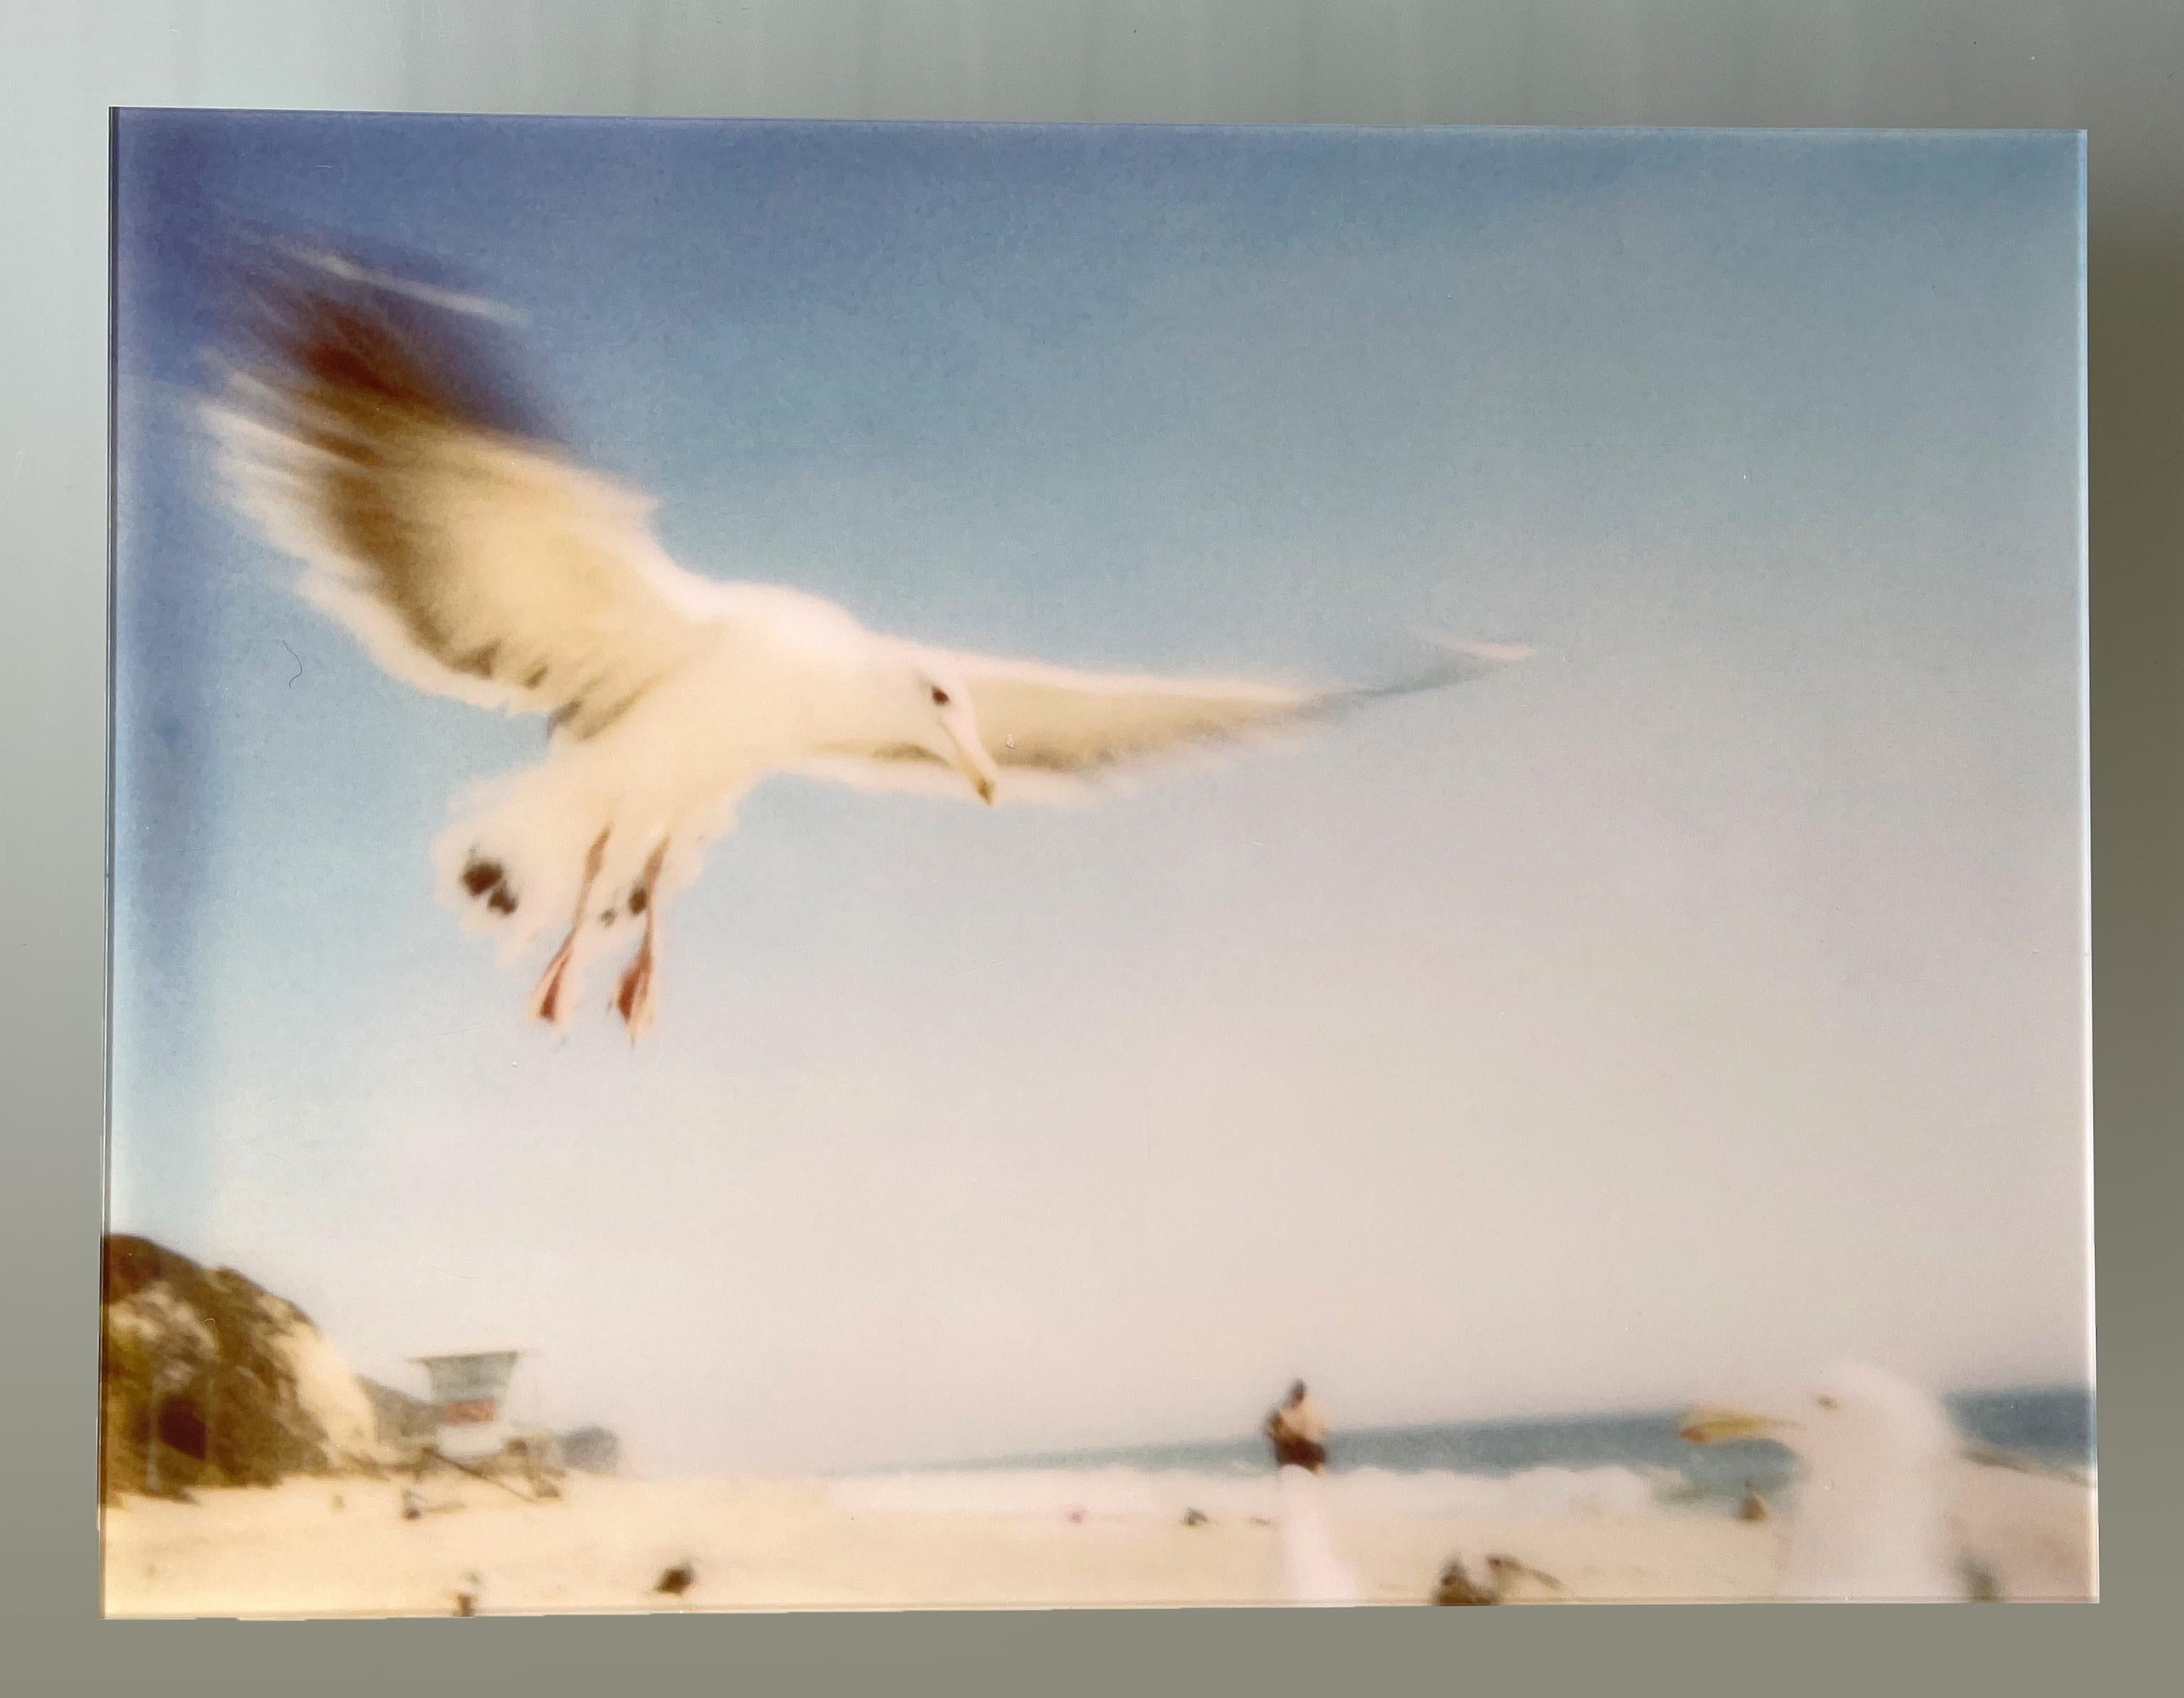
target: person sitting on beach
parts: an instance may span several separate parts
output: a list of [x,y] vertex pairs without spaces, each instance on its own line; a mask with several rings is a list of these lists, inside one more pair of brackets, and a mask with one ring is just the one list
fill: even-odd
[[1303,1381],[1295,1381],[1286,1399],[1268,1414],[1263,1430],[1273,1448],[1278,1467],[1299,1467],[1317,1473],[1323,1469],[1327,1460],[1325,1424]]

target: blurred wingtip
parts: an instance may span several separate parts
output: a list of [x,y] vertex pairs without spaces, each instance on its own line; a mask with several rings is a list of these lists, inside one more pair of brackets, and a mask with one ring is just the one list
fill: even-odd
[[512,326],[521,326],[525,321],[524,315],[514,306],[477,292],[409,275],[402,270],[369,264],[329,243],[295,239],[281,239],[277,246],[288,259],[339,281],[406,298],[438,309]]
[[1428,643],[1444,653],[1473,663],[1484,669],[1516,664],[1531,658],[1537,652],[1533,645],[1523,643],[1490,642],[1460,637],[1434,631],[1422,631],[1418,634]]
[[1323,699],[1330,709],[1432,691],[1479,679],[1530,657],[1535,652],[1529,644],[1481,641],[1421,631],[1416,634],[1435,653],[1433,663],[1420,672],[1377,685],[1336,691]]
[[376,394],[476,430],[560,446],[568,441],[564,424],[529,380],[530,356],[518,333],[525,315],[476,287],[474,280],[446,262],[305,228],[283,229],[237,220],[226,234],[222,324],[206,348],[203,381],[209,391],[248,416],[263,415],[292,436],[298,407],[337,405],[348,393]]
[[513,326],[523,325],[526,315],[514,305],[482,292],[448,264],[423,253],[305,227],[288,227],[231,214],[223,220],[217,235],[229,276],[244,296],[264,298],[292,293],[305,278],[315,278],[317,287],[334,286],[407,298],[437,309]]
[[1417,676],[1359,693],[1367,697],[1406,694],[1477,680],[1528,659],[1535,652],[1530,644],[1456,637],[1441,632],[1420,631],[1416,635],[1435,653],[1433,665]]

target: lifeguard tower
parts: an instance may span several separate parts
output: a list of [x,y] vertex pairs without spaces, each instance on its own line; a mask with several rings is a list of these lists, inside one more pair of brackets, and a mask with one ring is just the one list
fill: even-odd
[[507,1412],[507,1391],[522,1350],[509,1348],[430,1355],[410,1358],[426,1372],[435,1426],[434,1446],[441,1456],[456,1462],[479,1463],[501,1455],[512,1435]]

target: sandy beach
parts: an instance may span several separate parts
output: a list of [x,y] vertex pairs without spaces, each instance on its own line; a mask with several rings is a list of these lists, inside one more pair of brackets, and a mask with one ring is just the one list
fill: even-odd
[[[751,1609],[1247,1605],[1280,1603],[1274,1528],[1250,1514],[1213,1513],[1201,1525],[1146,1513],[869,1508],[825,1482],[659,1482],[577,1478],[560,1500],[527,1504],[485,1483],[432,1479],[423,1490],[434,1511],[413,1522],[400,1518],[401,1484],[370,1479],[293,1479],[275,1488],[206,1491],[192,1504],[129,1497],[105,1513],[105,1611],[110,1616],[361,1616],[451,1614],[476,1574],[478,1614]],[[1557,1578],[1575,1601],[1708,1601],[1765,1594],[1775,1556],[1772,1527],[1664,1509],[1646,1514],[1569,1514],[1518,1519],[1346,1514],[1335,1534],[1373,1603],[1423,1604],[1448,1556],[1503,1552]],[[677,1599],[651,1590],[665,1569],[688,1562],[695,1582]]]

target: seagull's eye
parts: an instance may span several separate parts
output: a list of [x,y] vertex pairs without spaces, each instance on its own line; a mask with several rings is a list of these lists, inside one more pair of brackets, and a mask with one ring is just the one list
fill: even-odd
[[951,699],[948,692],[938,685],[933,685],[930,691],[932,701],[936,705],[944,707],[950,704]]
[[1814,1400],[1818,1407],[1825,1411],[1834,1411],[1839,1407],[1838,1400],[1831,1395],[1822,1394],[1816,1396]]

